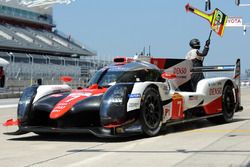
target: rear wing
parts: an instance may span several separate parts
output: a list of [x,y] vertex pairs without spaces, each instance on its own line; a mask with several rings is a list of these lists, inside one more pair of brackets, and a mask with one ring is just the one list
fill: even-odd
[[192,62],[191,60],[181,59],[161,58],[150,58],[150,63],[155,64],[159,68],[165,72],[171,73],[176,75],[176,79],[171,80],[172,82],[175,86],[175,88],[180,88],[178,89],[183,90],[187,89],[185,88],[189,83],[191,78],[191,74],[193,73],[208,72],[234,72],[234,73],[232,78],[235,82],[239,89],[240,87],[240,59],[237,59],[236,64],[234,65],[220,65],[212,66],[196,67],[192,67]]
[[234,79],[236,84],[240,87],[240,72],[241,74],[240,65],[240,59],[236,59],[238,60],[236,61],[235,65],[220,65],[212,66],[196,67],[191,69],[192,74],[193,73],[208,72],[227,72],[234,71],[234,74],[232,78]]

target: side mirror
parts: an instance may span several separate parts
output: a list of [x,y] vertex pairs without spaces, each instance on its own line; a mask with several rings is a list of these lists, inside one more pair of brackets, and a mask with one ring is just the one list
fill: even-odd
[[165,79],[175,79],[176,78],[176,74],[164,72],[165,73],[162,73],[161,77]]
[[88,88],[91,89],[98,89],[99,85],[98,87],[98,84],[93,84]]

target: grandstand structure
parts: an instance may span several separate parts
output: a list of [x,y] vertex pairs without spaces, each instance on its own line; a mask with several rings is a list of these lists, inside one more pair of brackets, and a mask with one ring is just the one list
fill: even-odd
[[65,35],[57,30],[56,26],[53,22],[53,7],[44,7],[44,5],[39,6],[39,5],[30,6],[25,5],[18,0],[13,0],[9,1],[0,1],[0,58],[7,60],[9,63],[5,68],[5,87],[10,88],[19,88],[21,89],[33,83],[38,79],[42,79],[44,84],[56,84],[60,83],[59,78],[64,75],[73,76],[73,81],[72,85],[79,86],[88,80],[91,74],[98,68],[108,63],[108,62],[95,60],[96,53],[90,49],[85,47],[70,36]]

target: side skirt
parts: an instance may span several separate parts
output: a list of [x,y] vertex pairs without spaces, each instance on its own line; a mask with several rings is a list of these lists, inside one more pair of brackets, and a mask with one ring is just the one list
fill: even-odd
[[185,123],[190,122],[201,120],[213,117],[220,116],[223,114],[221,113],[217,114],[216,114],[205,116],[194,118],[187,119],[185,120],[186,119],[182,120],[172,121],[166,122],[163,126],[167,127],[173,125]]

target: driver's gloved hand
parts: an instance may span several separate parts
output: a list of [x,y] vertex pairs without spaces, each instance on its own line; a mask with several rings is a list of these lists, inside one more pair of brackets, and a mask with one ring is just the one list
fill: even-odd
[[210,40],[207,40],[205,46],[209,47],[210,43]]

